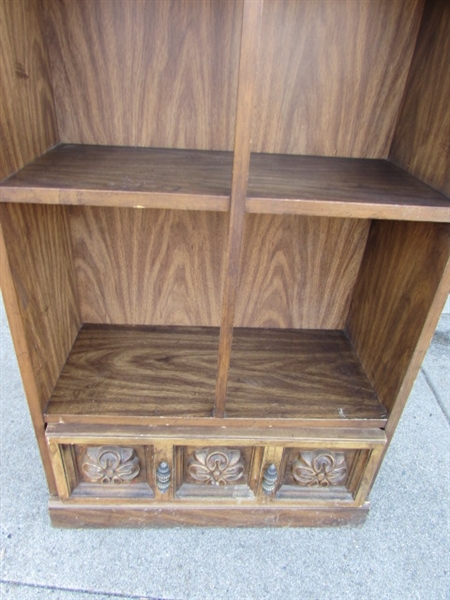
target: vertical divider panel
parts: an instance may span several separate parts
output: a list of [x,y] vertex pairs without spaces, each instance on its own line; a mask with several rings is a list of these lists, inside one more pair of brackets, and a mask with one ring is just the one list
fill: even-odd
[[223,296],[218,363],[218,370],[214,416],[220,418],[225,416],[226,393],[230,361],[239,272],[245,212],[245,202],[247,190],[251,147],[251,127],[257,71],[257,62],[262,15],[263,0],[244,0],[244,6],[242,24],[238,82],[234,152],[231,194],[231,205],[229,221],[226,270]]

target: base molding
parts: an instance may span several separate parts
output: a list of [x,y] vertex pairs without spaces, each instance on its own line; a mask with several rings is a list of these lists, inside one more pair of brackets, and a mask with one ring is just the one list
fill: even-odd
[[364,523],[369,511],[370,503],[366,502],[360,507],[311,508],[271,506],[267,505],[255,506],[223,506],[198,504],[180,505],[154,504],[150,506],[141,504],[125,504],[104,505],[72,503],[51,499],[49,503],[49,512],[52,525],[56,527],[77,528],[91,528],[124,527],[124,528],[197,526],[202,527],[321,527],[356,525]]

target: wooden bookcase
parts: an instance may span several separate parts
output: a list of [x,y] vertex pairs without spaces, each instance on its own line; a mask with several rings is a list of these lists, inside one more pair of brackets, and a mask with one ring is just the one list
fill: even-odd
[[450,288],[450,4],[443,0],[108,0],[1,0],[0,32],[2,61],[0,196],[2,292],[50,492],[51,522],[61,526],[221,525],[264,526],[326,525],[363,522],[369,508],[368,494],[399,419]]

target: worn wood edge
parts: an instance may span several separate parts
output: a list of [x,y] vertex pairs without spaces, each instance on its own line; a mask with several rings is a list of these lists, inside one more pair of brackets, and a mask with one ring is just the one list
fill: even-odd
[[45,425],[41,409],[38,388],[35,378],[19,308],[18,299],[12,275],[3,234],[3,227],[0,221],[0,286],[2,293],[6,312],[19,367],[27,401],[46,477],[49,490],[51,494],[56,494],[56,486],[45,436]]
[[200,417],[196,418],[165,416],[160,417],[142,416],[114,416],[101,414],[97,415],[76,415],[68,413],[52,413],[44,412],[45,423],[110,425],[167,427],[229,427],[244,428],[263,427],[268,429],[280,427],[284,428],[313,427],[359,428],[364,429],[369,428],[385,428],[388,419],[320,419],[290,418],[280,419],[251,417],[247,418],[228,418]]
[[222,195],[146,192],[114,191],[83,189],[72,189],[48,187],[9,187],[5,184],[0,190],[0,202],[29,203],[44,204],[90,206],[119,207],[165,209],[228,212],[230,204],[230,197]]
[[221,527],[326,527],[364,524],[371,506],[367,500],[361,507],[308,508],[279,506],[220,506],[214,505],[206,506],[202,504],[188,506],[157,503],[143,506],[131,503],[120,505],[104,506],[72,504],[53,499],[49,500],[49,513],[53,527],[82,528],[126,527],[132,528],[149,526],[154,527],[178,527],[182,526]]
[[450,222],[450,199],[448,207],[436,206],[425,206],[377,203],[370,203],[354,201],[343,201],[339,200],[335,201],[316,199],[317,200],[272,198],[254,197],[246,197],[246,212],[257,214],[276,214],[333,217],[376,219],[389,219],[415,221]]
[[101,444],[119,444],[128,443],[142,445],[161,440],[169,441],[174,445],[192,445],[204,440],[213,445],[233,445],[262,446],[282,444],[287,447],[295,447],[300,444],[307,444],[312,447],[334,446],[342,448],[367,448],[384,447],[386,440],[385,432],[380,429],[350,429],[306,428],[294,430],[286,429],[260,429],[230,430],[226,428],[219,428],[207,431],[201,428],[171,427],[156,429],[141,427],[128,428],[119,426],[112,428],[108,426],[85,426],[55,423],[47,426],[46,436],[49,441],[61,444],[88,444],[94,442]]

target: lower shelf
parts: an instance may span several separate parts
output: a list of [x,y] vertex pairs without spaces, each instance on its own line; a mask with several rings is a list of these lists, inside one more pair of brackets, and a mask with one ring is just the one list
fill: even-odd
[[[80,331],[45,411],[45,418],[48,423],[59,422],[136,425],[147,424],[160,424],[199,426],[224,424],[223,420],[213,418],[218,347],[218,329],[178,327],[134,327],[85,325]],[[387,416],[367,378],[344,332],[336,330],[292,330],[236,329],[234,339],[227,398],[227,425],[255,426],[255,422],[272,426],[297,426],[313,424],[342,427],[355,426],[384,427]]]

